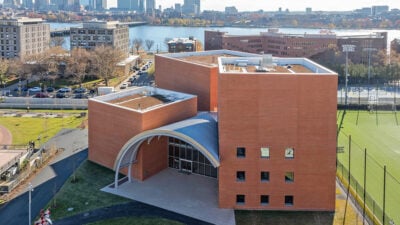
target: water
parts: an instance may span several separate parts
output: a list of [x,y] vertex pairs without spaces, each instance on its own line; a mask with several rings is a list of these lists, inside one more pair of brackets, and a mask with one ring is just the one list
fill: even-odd
[[[143,41],[148,39],[155,41],[151,51],[156,51],[157,47],[161,51],[167,51],[167,46],[165,43],[165,38],[170,38],[187,37],[192,36],[199,40],[204,44],[204,30],[217,30],[225,32],[232,35],[252,35],[267,31],[267,28],[247,28],[225,27],[213,28],[215,27],[182,27],[160,26],[151,26],[147,25],[145,26],[129,27],[129,33],[131,41],[136,38],[141,38]],[[340,36],[345,35],[353,35],[370,34],[374,32],[388,31],[388,43],[395,38],[400,38],[400,30],[384,30],[376,29],[366,30],[344,29],[340,29],[336,30],[331,30]],[[294,34],[302,34],[306,33],[311,34],[318,34],[321,29],[297,28],[279,28],[280,32]],[[81,26],[81,24],[73,23],[50,23],[51,29],[57,29],[75,26]],[[66,43],[62,46],[66,49],[70,49],[69,37],[65,37]]]

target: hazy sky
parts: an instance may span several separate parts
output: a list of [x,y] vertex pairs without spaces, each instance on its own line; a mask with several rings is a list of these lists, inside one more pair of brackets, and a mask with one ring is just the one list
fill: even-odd
[[[369,7],[373,5],[388,5],[390,9],[395,8],[400,8],[400,0],[280,0],[282,1],[276,0],[201,0],[201,10],[214,10],[223,11],[226,6],[235,6],[240,11],[255,11],[261,9],[265,11],[277,11],[280,6],[284,10],[288,9],[291,11],[305,11],[305,7],[310,7],[315,11],[321,10],[326,11],[336,11],[334,10],[347,11],[365,7]],[[183,4],[183,0],[156,0],[156,6],[161,5],[163,9],[173,6],[175,3],[179,3]],[[116,7],[117,0],[108,0],[109,7]]]

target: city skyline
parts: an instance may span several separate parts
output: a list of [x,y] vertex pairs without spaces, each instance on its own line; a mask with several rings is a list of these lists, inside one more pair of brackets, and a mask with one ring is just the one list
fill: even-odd
[[[400,1],[388,0],[377,0],[373,1],[369,0],[360,0],[348,1],[342,0],[326,2],[322,2],[313,0],[295,1],[296,0],[278,1],[269,1],[263,0],[256,3],[250,4],[244,0],[222,0],[218,1],[208,0],[201,0],[201,10],[211,10],[224,11],[226,6],[234,6],[240,11],[257,11],[261,9],[265,11],[276,11],[280,8],[283,10],[289,9],[289,11],[305,11],[306,7],[311,7],[313,11],[349,11],[360,8],[365,7],[370,7],[374,5],[388,5],[390,9],[395,8],[400,9]],[[162,7],[162,9],[173,7],[175,3],[179,3],[183,4],[183,0],[156,0],[156,9],[160,4]],[[108,7],[117,7],[117,0],[108,0]]]

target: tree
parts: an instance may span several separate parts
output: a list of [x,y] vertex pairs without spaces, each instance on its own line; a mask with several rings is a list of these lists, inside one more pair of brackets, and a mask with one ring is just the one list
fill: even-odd
[[155,43],[154,40],[152,40],[146,39],[145,42],[147,49],[147,50],[149,53],[154,44]]
[[4,87],[7,80],[7,74],[10,64],[8,59],[0,59],[0,84]]
[[143,40],[139,38],[136,38],[132,41],[133,47],[136,51],[137,54],[139,54],[139,51],[141,47],[142,49],[143,41]]
[[76,48],[74,48],[71,52],[71,56],[67,62],[67,70],[66,68],[67,73],[73,76],[75,82],[79,83],[81,85],[85,78],[89,70],[89,64],[90,55],[86,49]]
[[52,37],[51,40],[50,46],[52,47],[61,46],[65,43],[65,41],[64,37],[60,36],[54,36],[56,37]]
[[[30,66],[26,64],[21,60],[17,58],[18,59],[14,59],[10,64],[9,73],[14,74],[17,76],[20,81],[25,80],[26,82],[26,86],[28,85],[30,77],[31,77],[31,72],[29,67]],[[18,93],[21,94],[21,92]],[[20,89],[19,91],[21,91]]]
[[109,80],[114,77],[115,77],[116,65],[119,62],[123,59],[123,53],[118,50],[111,47],[102,45],[95,48],[94,53],[90,59],[92,72],[96,73],[100,78],[104,79],[106,86],[109,86]]

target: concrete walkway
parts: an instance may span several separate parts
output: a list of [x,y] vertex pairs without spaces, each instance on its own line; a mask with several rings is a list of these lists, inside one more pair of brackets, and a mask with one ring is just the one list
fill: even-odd
[[12,143],[12,136],[9,130],[3,126],[0,125],[0,144],[3,145],[11,145]]
[[217,179],[207,177],[198,175],[181,173],[174,169],[168,168],[142,182],[138,181],[126,182],[122,184],[116,189],[112,188],[111,185],[102,189],[103,191],[118,195],[141,202],[158,207],[210,223],[220,225],[235,225],[235,219],[234,210],[230,209],[224,209],[218,208],[218,184]]

